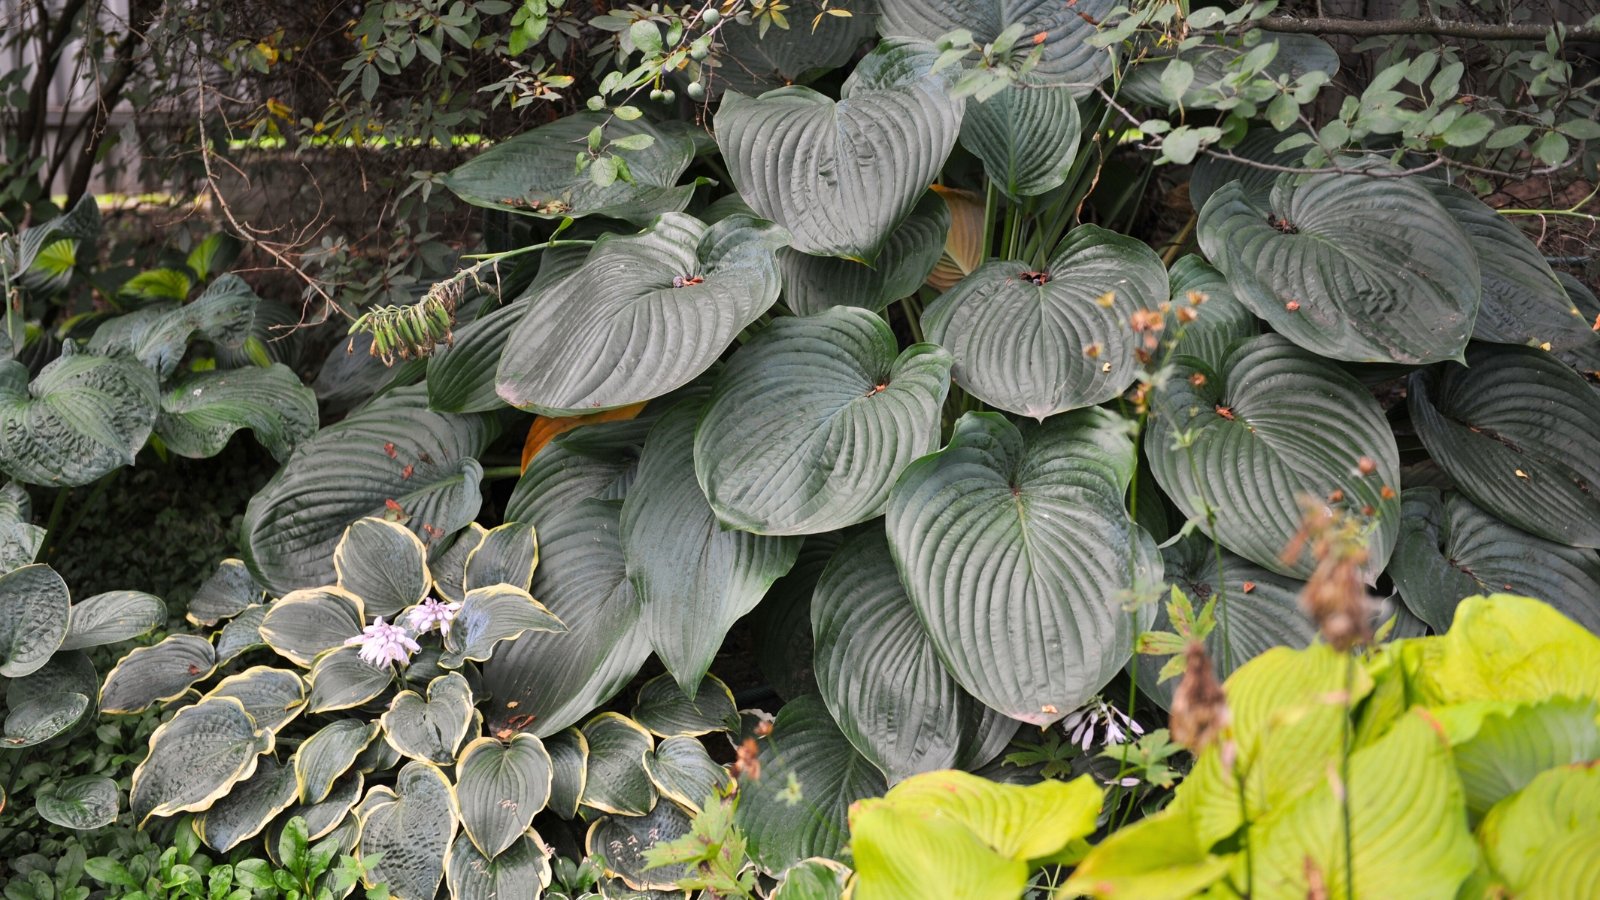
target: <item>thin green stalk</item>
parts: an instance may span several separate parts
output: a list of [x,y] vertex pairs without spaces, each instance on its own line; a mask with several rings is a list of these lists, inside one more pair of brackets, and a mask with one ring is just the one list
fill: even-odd
[[924,339],[924,334],[920,323],[921,313],[920,303],[915,296],[908,296],[899,300],[901,308],[906,320],[907,327],[916,343],[922,343]]
[[58,489],[46,526],[46,533],[39,550],[38,558],[41,562],[48,560],[48,553],[55,541],[58,531],[58,527],[64,514],[67,500],[72,488],[63,487]]
[[992,255],[993,245],[993,235],[998,214],[999,200],[999,190],[993,182],[986,182],[984,225],[983,229],[984,241],[984,260],[980,260],[980,263]]
[[1344,839],[1345,895],[1355,898],[1353,852],[1353,836],[1350,791],[1350,759],[1352,754],[1353,734],[1351,723],[1351,711],[1356,665],[1354,653],[1347,651],[1347,660],[1343,706],[1341,753],[1341,808]]
[[482,470],[482,480],[489,481],[520,477],[522,473],[521,465],[511,465],[486,468]]

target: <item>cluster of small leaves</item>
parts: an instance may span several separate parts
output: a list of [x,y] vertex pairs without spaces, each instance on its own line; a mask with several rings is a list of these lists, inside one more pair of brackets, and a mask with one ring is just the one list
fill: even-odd
[[951,97],[971,97],[980,102],[986,101],[1010,85],[1023,81],[1038,63],[1042,55],[1040,45],[1044,34],[1033,35],[1023,42],[1025,28],[1021,23],[1014,23],[1001,31],[992,41],[980,44],[969,30],[961,29],[943,35],[934,45],[940,53],[932,68],[935,73],[954,68],[960,72],[950,90]]
[[676,882],[681,889],[709,891],[712,896],[754,898],[756,883],[755,871],[748,857],[746,839],[734,822],[737,795],[710,799],[693,818],[690,830],[676,839],[656,844],[645,852],[646,863],[651,868],[686,864],[689,873]]
[[1190,643],[1203,642],[1216,627],[1215,609],[1218,598],[1215,594],[1207,599],[1197,614],[1188,596],[1174,584],[1171,589],[1166,609],[1174,631],[1149,631],[1141,634],[1136,647],[1138,654],[1169,657],[1158,673],[1159,682],[1164,683],[1182,674],[1184,670],[1184,652]]

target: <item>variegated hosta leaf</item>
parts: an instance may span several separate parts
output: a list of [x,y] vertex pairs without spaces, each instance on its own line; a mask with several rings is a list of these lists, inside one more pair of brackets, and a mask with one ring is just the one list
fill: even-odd
[[747,216],[733,216],[708,226],[689,216],[674,213],[662,216],[650,230],[634,236],[606,236],[596,243],[583,266],[554,291],[531,306],[506,343],[497,374],[497,391],[508,404],[552,416],[579,415],[628,405],[670,393],[704,372],[740,332],[775,303],[782,285],[774,251],[786,241],[781,228]]
[[366,617],[361,597],[338,587],[330,587],[294,591],[274,601],[269,605],[260,627],[261,636],[275,652],[304,668],[309,668],[317,656],[328,650],[343,646],[347,640],[362,633]]
[[254,367],[193,373],[175,381],[164,391],[155,429],[169,449],[182,457],[207,458],[220,453],[234,433],[247,427],[279,463],[285,461],[295,446],[316,432],[318,422],[316,396],[293,371],[278,363],[264,370]]
[[[454,795],[449,781],[436,766],[413,760],[400,770],[393,791],[381,787],[370,790],[364,814],[358,855],[364,860],[376,857],[369,865],[364,881],[368,886],[385,883],[390,894],[398,900],[433,900],[443,879],[447,851],[454,840],[459,823]],[[395,799],[385,801],[384,793]]]
[[1179,258],[1169,271],[1172,304],[1175,308],[1190,307],[1198,317],[1186,325],[1169,324],[1168,329],[1180,329],[1165,352],[1169,357],[1192,356],[1202,360],[1213,370],[1221,368],[1231,344],[1257,336],[1260,330],[1258,320],[1238,301],[1224,276],[1198,256],[1190,254]]
[[900,353],[890,326],[874,312],[843,306],[811,316],[777,318],[735,353],[722,372],[694,435],[695,474],[720,522],[755,534],[792,535],[835,530],[880,515],[892,484],[911,461],[936,447],[941,409],[949,387],[950,353],[932,344],[917,344]]
[[69,630],[70,596],[66,583],[51,567],[41,564],[30,564],[0,575],[0,675],[10,678],[25,676],[41,668],[61,646]]
[[339,587],[362,600],[362,611],[365,616],[394,616],[402,610],[423,600],[431,586],[431,577],[427,565],[427,549],[416,535],[404,526],[384,519],[367,517],[350,524],[334,551],[333,561]]
[[1600,437],[1600,395],[1582,377],[1548,354],[1533,348],[1475,345],[1466,356],[1467,367],[1451,365],[1412,374],[1408,392],[1411,418],[1431,457],[1448,473],[1462,492],[1489,513],[1527,532],[1568,546],[1600,548]]
[[[679,185],[678,180],[695,156],[695,142],[686,132],[657,126],[646,119],[624,121],[604,113],[580,112],[539,127],[492,146],[445,175],[442,182],[468,204],[543,218],[579,217],[597,215],[626,220],[643,227],[659,214],[683,210],[693,195],[695,183]],[[652,138],[649,148],[619,153],[633,176],[601,187],[586,172],[576,170],[572,160],[592,129],[602,126],[610,142],[641,134]]]
[[506,744],[495,738],[479,738],[467,745],[456,764],[456,790],[462,823],[467,836],[484,858],[497,858],[514,845],[529,827],[534,816],[544,808],[550,797],[553,771],[551,758],[541,741],[532,734],[517,734]]
[[[1360,382],[1333,364],[1299,348],[1279,335],[1264,335],[1237,346],[1219,369],[1211,370],[1195,359],[1180,358],[1163,388],[1153,392],[1152,414],[1143,445],[1157,482],[1176,505],[1224,547],[1269,570],[1303,579],[1316,565],[1307,546],[1294,561],[1280,558],[1303,521],[1299,498],[1341,496],[1340,509],[1376,520],[1369,538],[1369,577],[1374,579],[1388,560],[1398,534],[1400,466],[1394,435],[1378,403]],[[1363,459],[1373,467],[1363,475]]]
[[652,647],[685,692],[692,691],[709,667],[730,626],[758,603],[772,582],[791,568],[801,543],[798,538],[761,536],[722,528],[695,477],[693,441],[703,403],[691,398],[666,411],[648,436],[636,479],[622,507],[621,532],[628,576],[640,600]]
[[379,735],[380,725],[351,718],[337,720],[325,726],[302,742],[293,759],[299,800],[304,803],[317,803],[327,798],[335,782],[355,765],[358,757]]
[[434,593],[444,602],[460,602],[464,595],[465,564],[468,557],[481,543],[488,530],[474,521],[465,529],[458,533],[444,553],[436,553],[429,563],[429,569],[433,584]]
[[1097,404],[1117,396],[1138,375],[1142,335],[1129,326],[1135,311],[1155,308],[1169,296],[1167,273],[1158,256],[1144,243],[1093,225],[1082,225],[1070,232],[1056,248],[1048,266],[1038,272],[1018,260],[989,261],[927,307],[922,322],[929,340],[948,348],[954,356],[954,381],[992,406],[1041,420],[1058,412]]
[[365,780],[359,772],[339,779],[323,800],[312,804],[298,804],[289,812],[289,817],[302,817],[306,822],[308,839],[314,841],[321,839],[345,822],[347,815],[361,798]]
[[727,770],[713,760],[699,739],[681,735],[664,739],[644,760],[646,774],[660,795],[687,810],[698,813],[706,803],[731,792],[733,785]]
[[509,522],[485,533],[480,543],[467,555],[462,585],[465,591],[502,584],[525,591],[529,589],[538,560],[537,539],[533,525]]
[[45,533],[45,528],[30,523],[32,513],[30,498],[20,483],[8,480],[0,490],[0,575],[34,562],[41,548]]
[[202,698],[229,697],[239,700],[260,728],[275,732],[298,716],[306,705],[305,684],[298,672],[265,666],[257,666],[226,677]]
[[197,332],[220,347],[238,349],[250,335],[259,298],[239,276],[227,273],[217,279],[193,302],[174,308],[143,310],[115,318],[98,328],[88,343],[89,350],[97,355],[126,357],[154,370],[163,379],[170,377],[176,370],[187,350],[191,337]]
[[393,683],[394,673],[391,667],[374,665],[360,658],[358,646],[338,647],[323,654],[316,659],[307,678],[309,685],[307,701],[309,712],[319,713],[351,708],[375,699]]
[[579,728],[571,727],[544,738],[545,747],[551,758],[552,770],[551,794],[546,807],[563,819],[572,820],[576,815],[587,783],[589,748],[587,739]]
[[702,79],[713,99],[724,89],[750,94],[786,85],[804,83],[848,62],[863,42],[874,35],[878,0],[853,0],[849,5],[850,16],[823,14],[829,5],[821,0],[790,0],[782,10],[792,27],[771,27],[770,20],[758,21],[754,16],[748,24],[730,20],[718,29],[717,36],[726,47],[716,56],[720,64]]
[[933,191],[925,192],[910,214],[891,233],[871,265],[840,257],[811,255],[792,248],[779,249],[778,256],[783,282],[782,302],[798,316],[813,315],[841,305],[880,311],[895,301],[913,295],[939,262],[951,224],[950,207]]
[[601,817],[591,825],[586,837],[585,847],[590,856],[603,859],[605,874],[621,880],[628,888],[637,891],[669,891],[676,889],[677,881],[690,873],[683,863],[651,868],[645,858],[647,851],[662,844],[676,840],[688,834],[692,826],[690,816],[671,802],[660,802],[648,813],[641,816],[617,815]]
[[99,692],[100,678],[90,657],[82,651],[63,651],[57,653],[43,666],[26,676],[9,679],[5,687],[5,705],[11,709],[19,708],[33,698],[47,694],[68,693],[82,694],[93,701]]
[[1130,657],[1133,623],[1122,605],[1122,594],[1158,579],[1155,544],[1128,516],[1122,501],[1134,470],[1135,454],[1122,420],[1101,409],[1087,409],[1019,428],[995,413],[968,414],[958,421],[948,447],[911,465],[892,492],[886,523],[890,546],[908,594],[944,665],[967,692],[1008,717],[1039,725],[1055,722],[1098,692]]
[[173,700],[181,696],[194,684],[210,676],[217,667],[215,650],[207,640],[195,635],[171,635],[156,645],[133,649],[108,673],[100,698],[101,711],[110,714],[129,714],[139,712],[158,702]]
[[180,812],[205,810],[240,781],[252,776],[261,754],[273,750],[274,733],[258,727],[240,702],[232,698],[212,698],[181,709],[151,735],[149,754],[134,772],[130,790],[130,803],[136,820],[142,824],[152,816],[171,816]]
[[294,456],[249,502],[240,538],[246,560],[257,579],[274,594],[334,583],[333,550],[349,524],[365,516],[396,516],[428,542],[461,529],[477,515],[481,500],[478,485],[482,469],[476,458],[498,433],[492,417],[430,413],[421,386],[392,390],[301,444]]
[[79,352],[64,355],[46,365],[30,384],[28,367],[14,360],[0,361],[0,471],[21,482],[58,487],[85,485],[118,468],[129,465],[150,436],[157,412],[157,383],[155,374],[136,362]]
[[1460,358],[1477,317],[1482,288],[1477,258],[1468,237],[1427,189],[1414,180],[1356,174],[1280,175],[1265,205],[1252,199],[1240,183],[1226,184],[1213,193],[1200,212],[1196,235],[1209,261],[1226,274],[1239,301],[1295,343],[1322,356],[1338,360],[1414,364]]
[[5,718],[3,732],[0,736],[0,747],[15,749],[36,745],[62,734],[82,718],[90,703],[90,698],[84,694],[59,692],[36,695],[11,708]]
[[281,764],[270,755],[261,758],[253,775],[247,780],[235,785],[227,794],[216,801],[196,821],[196,832],[207,845],[220,852],[226,852],[260,833],[276,815],[287,809],[295,802],[297,788],[293,767]]
[[626,816],[640,816],[649,812],[657,803],[657,793],[645,770],[644,761],[653,748],[653,738],[643,727],[618,713],[604,712],[584,723],[582,731],[587,743],[587,772],[581,800],[582,805],[605,812]]
[[466,734],[474,713],[472,690],[463,676],[455,671],[434,679],[428,686],[426,700],[414,691],[402,691],[391,700],[389,708],[380,719],[385,739],[402,756],[446,766],[455,761],[456,751]]
[[161,599],[150,594],[135,591],[121,590],[96,595],[71,606],[68,632],[59,649],[66,650],[79,649],[116,643],[145,634],[166,622],[166,608]]
[[446,634],[440,664],[448,668],[458,667],[468,660],[481,661],[490,659],[498,643],[517,638],[529,632],[565,633],[568,627],[547,608],[526,591],[506,584],[495,584],[468,591]]
[[482,671],[493,702],[490,729],[528,730],[545,739],[579,720],[625,687],[651,653],[642,625],[640,606],[626,573],[618,526],[620,503],[590,499],[561,508],[538,520],[541,556],[532,588],[568,628],[562,633],[531,631],[496,649]]
[[255,582],[244,563],[237,559],[224,559],[213,574],[209,576],[196,591],[188,606],[185,618],[194,625],[214,626],[220,621],[236,616],[252,605],[261,602],[262,590]]
[[[757,214],[781,224],[793,235],[792,248],[801,252],[873,263],[889,235],[910,214],[942,166],[954,144],[960,126],[963,102],[951,98],[942,77],[929,76],[878,85],[848,84],[840,102],[805,87],[784,87],[753,98],[731,91],[725,94],[715,116],[715,138],[739,193]],[[884,45],[858,65],[856,77],[892,66],[906,48]]]
[[219,664],[225,664],[249,649],[267,646],[260,633],[260,626],[265,617],[268,606],[258,604],[247,608],[226,623],[216,636],[215,643],[217,657]]
[[[1260,42],[1247,47],[1238,36],[1210,36],[1176,53],[1156,53],[1156,60],[1132,66],[1120,84],[1119,95],[1158,109],[1212,109],[1238,102],[1239,93],[1236,76],[1240,60],[1257,47],[1267,44],[1276,44],[1275,54],[1262,71],[1262,75],[1288,83],[1311,71],[1320,71],[1331,77],[1339,71],[1338,54],[1323,39],[1310,35],[1255,32]],[[1170,96],[1163,84],[1164,74],[1176,60],[1190,67],[1192,79],[1180,96]],[[1214,86],[1219,82],[1223,83],[1221,90]]]
[[1007,86],[987,100],[968,102],[960,134],[961,145],[983,161],[987,181],[1012,198],[1033,197],[1062,186],[1076,157],[1082,128],[1072,88],[1037,85],[1025,80]]
[[1009,27],[1020,26],[1024,40],[1043,33],[1039,60],[1030,72],[1042,83],[1065,85],[1078,97],[1092,92],[1096,85],[1111,75],[1114,57],[1109,50],[1086,43],[1116,5],[1113,0],[1082,0],[1069,4],[1047,0],[880,0],[883,14],[878,21],[879,32],[886,37],[905,36],[934,41],[953,30],[965,29],[979,45],[990,43]]
[[[91,258],[101,229],[101,219],[97,203],[92,194],[86,193],[69,211],[45,222],[25,228],[13,241],[0,242],[0,253],[6,254],[6,268],[30,290],[48,294],[62,289],[70,282],[77,257]],[[67,246],[66,266],[47,264],[48,250],[64,242]],[[12,340],[20,344],[20,335]]]
[[118,810],[118,790],[115,782],[103,775],[84,775],[65,780],[57,784],[42,786],[36,796],[35,809],[45,820],[62,827],[77,830],[88,830],[102,827],[114,821]]
[[550,851],[533,832],[518,836],[511,846],[492,859],[485,857],[464,834],[456,838],[446,862],[446,883],[451,900],[500,900],[525,894],[536,897],[541,896],[552,880]]
[[694,695],[687,697],[668,673],[651,678],[641,686],[632,711],[632,718],[654,734],[663,738],[677,735],[696,736],[717,731],[735,732],[738,728],[738,712],[733,695],[728,686],[715,676],[709,674],[702,678]]

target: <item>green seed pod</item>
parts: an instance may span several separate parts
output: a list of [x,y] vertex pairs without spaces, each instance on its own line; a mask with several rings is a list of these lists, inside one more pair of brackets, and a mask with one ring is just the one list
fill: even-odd
[[698,102],[703,101],[706,95],[704,86],[699,82],[691,82],[686,89],[687,96],[692,100]]
[[667,103],[671,103],[676,99],[675,90],[667,89],[662,92],[662,102]]
[[713,27],[721,20],[721,14],[719,10],[715,8],[709,8],[702,13],[701,20],[706,27]]

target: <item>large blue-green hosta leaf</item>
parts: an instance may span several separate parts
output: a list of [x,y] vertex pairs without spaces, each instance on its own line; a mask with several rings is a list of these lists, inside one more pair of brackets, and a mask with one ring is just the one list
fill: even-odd
[[240,277],[230,274],[217,279],[193,302],[175,307],[140,310],[108,321],[96,330],[88,345],[91,351],[100,355],[129,357],[155,370],[163,379],[173,375],[187,350],[191,337],[197,333],[224,349],[239,349],[250,335],[260,299]]
[[206,458],[220,453],[234,433],[247,427],[279,462],[286,460],[295,446],[316,432],[318,421],[316,396],[289,368],[276,363],[269,368],[247,368],[193,373],[168,385],[161,399],[161,411],[154,428],[168,448],[179,455],[194,458]]
[[453,789],[441,770],[429,764],[412,761],[400,770],[394,788],[380,787],[372,789],[364,802],[358,856],[372,859],[364,879],[368,887],[384,883],[390,895],[400,900],[433,900],[444,877],[447,853],[460,824]]
[[889,75],[910,51],[903,47],[884,45],[861,63],[839,102],[806,87],[784,87],[753,98],[734,92],[725,94],[714,119],[717,142],[738,191],[753,210],[790,230],[794,250],[872,263],[893,231],[912,211],[938,173],[955,142],[961,121],[962,101],[951,99],[942,77],[916,77],[915,66],[903,77]]
[[[1477,316],[1482,287],[1475,250],[1460,226],[1419,180],[1354,174],[1279,175],[1265,204],[1253,198],[1240,182],[1225,184],[1211,195],[1200,212],[1196,235],[1208,259],[1226,274],[1239,301],[1295,343],[1328,358],[1361,362],[1421,363],[1460,358]],[[1388,171],[1375,164],[1364,165],[1376,172]]]
[[[1264,335],[1237,346],[1218,370],[1191,358],[1180,358],[1164,387],[1152,393],[1152,413],[1144,445],[1155,478],[1174,503],[1222,546],[1271,571],[1303,578],[1315,567],[1308,548],[1289,562],[1280,557],[1302,522],[1301,497],[1322,501],[1339,492],[1339,506],[1360,517],[1368,507],[1376,523],[1369,542],[1369,577],[1376,577],[1388,560],[1399,531],[1399,456],[1394,437],[1379,405],[1359,382],[1336,366],[1301,349],[1278,335]],[[1371,475],[1359,471],[1365,457],[1373,465]]]
[[1129,658],[1135,625],[1122,603],[1125,592],[1157,581],[1159,561],[1151,538],[1130,520],[1122,502],[1135,466],[1135,452],[1123,422],[1103,409],[1088,409],[1054,417],[1042,424],[1017,426],[995,413],[968,414],[958,421],[948,447],[910,466],[891,494],[886,523],[891,548],[909,596],[944,665],[967,692],[1006,716],[1041,726],[1056,721],[1099,691]]
[[[101,219],[97,202],[92,194],[85,194],[70,211],[43,223],[26,228],[12,240],[0,241],[0,254],[4,254],[5,269],[26,288],[44,293],[50,293],[61,289],[69,282],[78,257],[90,258],[101,229]],[[20,334],[9,335],[17,346],[21,345]]]
[[579,415],[649,400],[679,388],[706,370],[740,331],[776,302],[781,285],[774,250],[785,241],[782,231],[761,220],[735,215],[708,227],[687,215],[663,215],[651,230],[635,236],[607,237],[596,244],[583,266],[553,292],[531,305],[508,339],[497,370],[497,393],[509,404],[552,416]]
[[[685,132],[659,127],[643,119],[624,121],[604,113],[581,112],[544,125],[493,146],[449,172],[442,182],[463,200],[474,205],[545,218],[578,217],[600,215],[644,225],[661,213],[683,211],[693,195],[695,184],[678,185],[678,179],[695,156],[694,140]],[[578,171],[574,159],[588,150],[587,138],[591,130],[602,125],[608,142],[644,134],[653,140],[644,150],[620,152],[632,176],[601,187],[586,171]]]
[[914,294],[939,262],[951,224],[949,205],[930,189],[888,237],[871,266],[854,260],[808,254],[786,247],[777,252],[783,279],[783,302],[795,315],[812,315],[836,306],[854,306],[880,311],[895,301]]
[[1025,80],[1008,86],[985,101],[968,103],[959,138],[962,146],[982,160],[988,181],[1013,199],[1041,195],[1062,185],[1076,156],[1080,138],[1081,124],[1072,88],[1038,85]]
[[1221,368],[1231,344],[1259,334],[1259,322],[1235,297],[1225,277],[1197,255],[1186,255],[1176,261],[1169,272],[1172,304],[1176,307],[1188,306],[1196,312],[1198,318],[1185,325],[1173,323],[1168,326],[1176,331],[1167,353],[1173,356],[1192,356],[1200,359],[1213,369]]
[[1091,224],[1075,228],[1058,246],[1048,266],[1035,272],[1025,263],[1012,260],[988,262],[930,304],[922,319],[928,340],[948,348],[955,357],[954,378],[964,389],[995,407],[1041,420],[1057,412],[1098,404],[1116,396],[1133,381],[1139,368],[1135,355],[1143,336],[1130,329],[1130,319],[1135,311],[1154,308],[1168,297],[1167,273],[1158,256],[1146,244]]
[[149,438],[157,413],[157,380],[154,372],[134,361],[75,352],[52,361],[29,384],[27,367],[16,361],[0,361],[0,469],[16,480],[39,485],[70,487],[86,484],[120,467],[132,464],[135,456]]
[[1460,490],[1486,511],[1526,532],[1569,546],[1600,548],[1600,394],[1575,372],[1540,349],[1477,344],[1467,355],[1467,367],[1451,365],[1412,374],[1408,394],[1412,421],[1433,459],[1453,478]]
[[951,356],[933,344],[917,344],[900,353],[889,325],[874,312],[841,306],[814,316],[779,318],[737,351],[723,370],[694,437],[695,472],[717,517],[729,526],[759,534],[806,534],[835,530],[879,515],[896,478],[910,462],[936,446],[941,408],[948,391]]
[[32,511],[30,496],[19,482],[9,481],[0,490],[0,574],[34,562],[42,546],[46,531],[43,527],[31,523]]
[[130,805],[137,821],[144,823],[151,815],[168,816],[181,812],[203,810],[253,774],[262,753],[270,752],[274,745],[274,733],[260,728],[237,699],[218,697],[184,707],[150,736],[150,753],[134,772],[130,789]]
[[[864,41],[876,33],[877,0],[850,0],[847,17],[823,13],[829,5],[822,0],[790,0],[782,11],[790,26],[786,28],[772,27],[770,21],[728,22],[716,32],[724,47],[716,56],[717,65],[701,78],[714,97],[725,89],[751,94],[791,84],[802,84],[847,63]],[[831,8],[838,11],[846,8],[835,4]]]
[[482,469],[477,459],[498,431],[493,420],[480,416],[429,412],[422,387],[393,390],[337,424],[324,429],[305,441],[279,472],[249,501],[240,539],[246,563],[257,580],[275,594],[334,582],[333,549],[349,524],[366,516],[403,515],[405,525],[427,542],[460,529],[476,516],[481,501],[478,484]]
[[1057,0],[879,0],[883,10],[878,29],[885,36],[909,36],[931,41],[959,28],[970,32],[974,41],[987,45],[1013,24],[1021,26],[1023,43],[1043,33],[1040,59],[1032,71],[1039,81],[1069,87],[1079,97],[1092,92],[1096,85],[1111,75],[1114,58],[1110,50],[1091,46],[1086,40],[1097,33],[1099,25],[1117,4],[1112,0],[1080,0],[1071,4]]
[[693,692],[733,623],[755,606],[771,584],[792,567],[800,546],[799,537],[771,537],[723,529],[695,477],[694,435],[704,402],[692,397],[664,413],[647,438],[637,477],[623,505],[620,528],[627,573],[642,606],[644,622],[652,647],[685,691]]
[[[1262,45],[1276,44],[1272,57],[1261,74],[1287,83],[1311,71],[1320,71],[1331,77],[1339,71],[1338,54],[1322,39],[1311,35],[1254,33],[1262,40],[1247,47],[1240,37],[1209,37],[1176,54],[1156,51],[1154,60],[1133,66],[1120,85],[1119,96],[1144,104],[1160,108],[1209,109],[1231,101],[1237,102],[1239,85],[1229,77],[1239,71],[1238,61]],[[1175,60],[1190,66],[1193,77],[1180,96],[1169,96],[1163,85],[1165,73]]]

